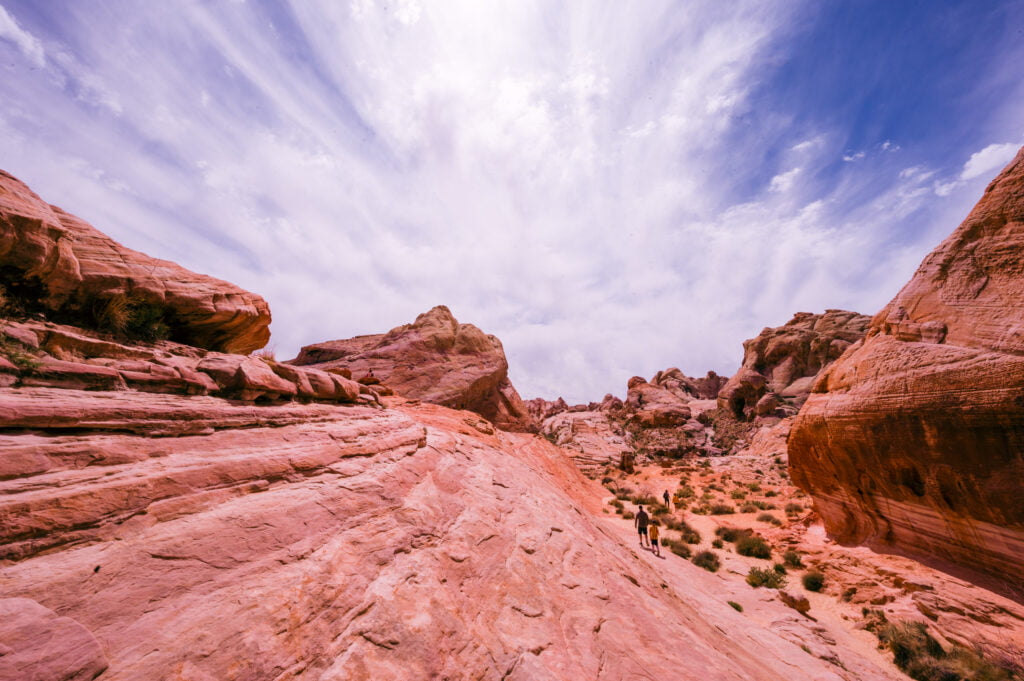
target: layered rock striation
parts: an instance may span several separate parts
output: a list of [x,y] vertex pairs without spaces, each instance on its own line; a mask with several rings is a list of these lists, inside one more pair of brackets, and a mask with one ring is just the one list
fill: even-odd
[[446,306],[438,306],[421,315],[411,324],[402,325],[385,333],[319,343],[303,347],[298,357],[289,362],[294,365],[329,370],[347,370],[358,379],[365,379],[369,374],[404,397],[476,412],[504,429],[514,431],[536,431],[537,424],[508,377],[508,363],[499,339],[470,324],[460,324]]
[[152,333],[155,326],[175,340],[206,349],[245,354],[264,346],[269,338],[270,310],[263,298],[224,281],[189,271],[169,261],[156,259],[122,246],[81,219],[43,201],[22,182],[0,170],[0,284],[14,304],[25,301],[65,321],[87,326],[107,324],[120,332],[135,322],[141,333]]
[[873,319],[866,339],[830,367],[818,380],[793,429],[789,444],[793,480],[813,496],[828,531],[841,541],[887,547],[976,574],[985,573],[998,587],[1024,600],[1024,497],[1020,481],[1024,478],[1024,294],[1024,151],[987,187],[985,194],[964,222],[925,259],[909,283]]

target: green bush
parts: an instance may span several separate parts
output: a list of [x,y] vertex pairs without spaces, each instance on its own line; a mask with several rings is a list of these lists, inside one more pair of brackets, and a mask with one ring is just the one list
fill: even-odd
[[758,506],[749,502],[742,505],[739,510],[740,513],[752,513],[756,512],[760,510]]
[[720,567],[720,562],[718,557],[714,552],[707,550],[699,552],[693,556],[692,561],[694,564],[711,572],[716,572]]
[[663,541],[669,548],[672,553],[685,559],[691,558],[691,550],[686,543],[678,540],[671,539],[667,539]]
[[620,509],[624,508],[622,501],[616,498],[614,498],[608,502],[609,504],[610,505],[616,508]]
[[737,553],[746,556],[764,559],[768,559],[772,556],[770,547],[764,539],[758,536],[746,536],[737,540],[736,547]]
[[743,608],[740,604],[733,601],[727,601],[728,605],[729,605],[738,612],[743,612]]
[[760,522],[764,522],[778,526],[781,525],[781,521],[773,515],[769,513],[762,513],[755,518]]
[[773,566],[773,570],[780,574],[787,574],[787,570],[785,565],[781,563],[775,563]]
[[785,565],[795,568],[802,568],[803,566],[801,555],[796,551],[791,549],[786,551],[783,555],[783,561]]
[[825,581],[825,577],[821,572],[815,571],[811,571],[804,574],[802,578],[802,582],[805,589],[815,592],[819,592],[824,587]]
[[727,504],[718,503],[710,506],[710,513],[713,515],[724,515],[731,514],[735,513],[735,508]]
[[752,530],[744,528],[744,529],[723,526],[717,528],[715,531],[715,535],[724,541],[735,542],[744,537],[747,537],[753,534]]
[[734,490],[730,493],[730,497],[734,500],[741,500],[746,498],[746,493],[741,490]]
[[748,584],[755,588],[763,586],[767,588],[776,589],[780,588],[786,584],[786,577],[778,573],[772,569],[765,569],[753,567],[749,571],[746,580]]
[[634,503],[638,505],[653,506],[658,503],[656,498],[651,495],[644,495],[638,494],[633,496],[631,500]]
[[752,492],[757,492],[761,490],[761,488],[760,484],[755,482],[756,483],[751,483],[747,485],[747,488]]
[[[763,495],[767,498],[775,497],[778,496],[778,492],[775,490],[769,490]],[[785,477],[784,473],[782,477]]]
[[697,495],[693,488],[684,483],[680,486],[675,495],[680,497],[684,499],[688,499],[693,498]]
[[716,549],[722,549],[724,545],[724,542],[720,539],[717,538],[711,542],[712,547]]
[[788,515],[793,515],[801,513],[804,509],[802,505],[798,503],[791,502],[785,505],[785,513]]
[[635,514],[631,511],[626,511],[622,513],[622,517],[625,519],[633,519],[635,518]]

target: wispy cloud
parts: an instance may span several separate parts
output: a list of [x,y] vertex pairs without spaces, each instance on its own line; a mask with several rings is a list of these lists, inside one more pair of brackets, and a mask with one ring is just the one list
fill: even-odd
[[0,38],[11,42],[18,48],[29,62],[36,67],[41,68],[46,65],[46,56],[41,42],[29,32],[25,31],[4,7],[0,4]]
[[935,177],[950,176],[932,164],[887,140],[857,144],[824,119],[812,126],[792,124],[798,103],[764,92],[773,66],[786,62],[793,32],[808,9],[799,4],[696,2],[683,12],[670,2],[553,5],[545,2],[325,2],[110,3],[108,17],[72,3],[53,9],[8,1],[2,17],[48,51],[42,76],[32,52],[6,35],[22,61],[0,83],[0,165],[30,182],[37,191],[131,246],[254,289],[272,303],[277,356],[291,355],[304,343],[386,330],[439,303],[503,340],[520,392],[584,401],[622,390],[628,377],[676,365],[691,373],[734,371],[742,352],[741,342],[768,324],[782,324],[794,311],[845,307],[873,313],[899,288],[936,237],[972,199],[953,191],[940,212],[927,208]]

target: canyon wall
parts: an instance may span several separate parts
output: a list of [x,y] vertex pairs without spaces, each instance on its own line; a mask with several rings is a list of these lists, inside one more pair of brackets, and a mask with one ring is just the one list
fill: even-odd
[[788,443],[793,480],[812,495],[829,532],[846,543],[866,543],[907,553],[978,575],[1020,600],[1024,596],[1024,411],[1024,150],[988,187],[966,220],[924,260],[908,284],[873,319],[865,340],[846,353],[820,377],[795,423]]

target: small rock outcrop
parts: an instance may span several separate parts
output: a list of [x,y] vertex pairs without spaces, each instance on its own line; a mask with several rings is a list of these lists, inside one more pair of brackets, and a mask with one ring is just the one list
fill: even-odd
[[[854,312],[831,309],[822,314],[799,312],[783,326],[763,329],[758,336],[744,342],[744,357],[741,369],[728,380],[717,395],[720,408],[731,410],[737,417],[749,417],[771,413],[778,405],[785,403],[799,408],[810,393],[816,377],[823,369],[839,358],[848,347],[864,337],[871,318]],[[771,395],[768,401],[762,401],[766,395]]]
[[924,260],[911,280],[873,320],[866,339],[825,371],[797,419],[790,438],[790,464],[794,481],[812,496],[829,532],[842,542],[884,546],[988,576],[1019,600],[1024,599],[1024,505],[1020,482],[1024,474],[1024,227],[1024,149],[990,185],[965,221]]
[[319,343],[303,347],[299,355],[289,364],[327,370],[346,369],[358,380],[367,378],[371,374],[377,380],[404,397],[476,412],[505,430],[534,432],[537,428],[536,422],[508,378],[508,365],[500,340],[470,324],[460,324],[446,306],[438,306],[418,316],[413,323],[397,327],[385,333]]
[[0,283],[10,304],[28,303],[63,321],[94,327],[105,324],[120,332],[132,327],[142,335],[155,334],[203,348],[225,352],[246,353],[263,347],[269,338],[270,310],[263,298],[226,282],[190,271],[172,262],[156,259],[122,246],[81,219],[43,201],[22,182],[0,170]]

